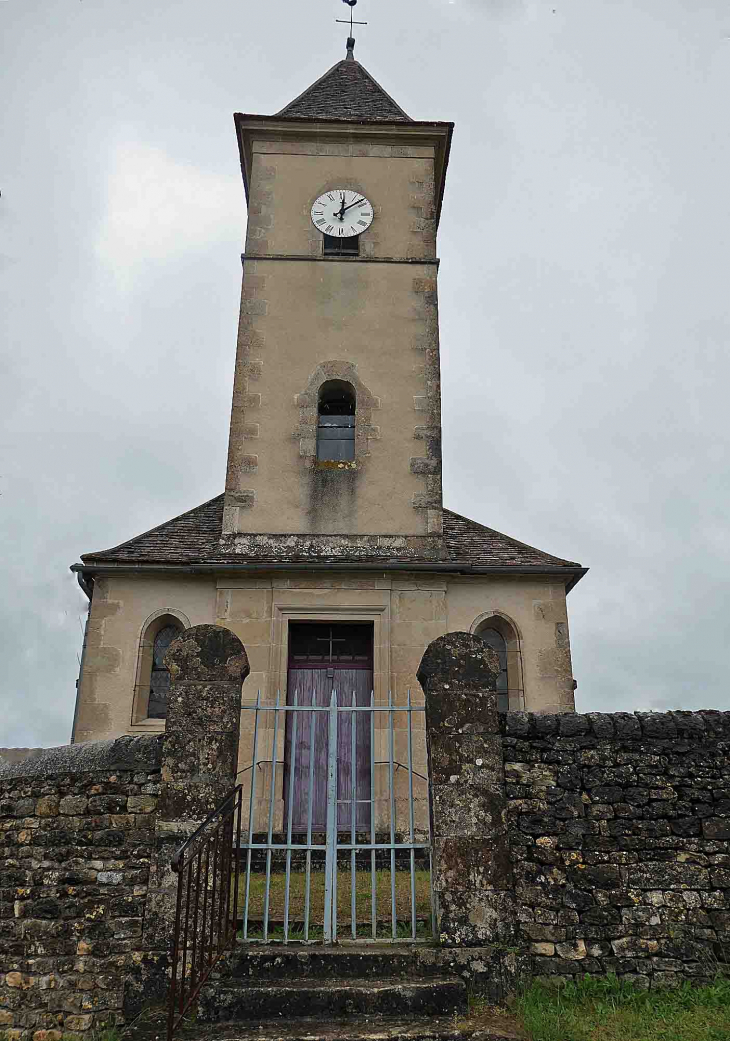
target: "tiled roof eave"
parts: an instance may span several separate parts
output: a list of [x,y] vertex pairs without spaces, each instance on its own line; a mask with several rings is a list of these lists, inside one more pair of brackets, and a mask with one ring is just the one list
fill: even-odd
[[138,562],[120,559],[95,559],[85,555],[83,563],[71,565],[70,570],[76,573],[99,573],[103,571],[152,571],[156,572],[211,573],[222,571],[285,570],[350,570],[354,568],[373,571],[390,570],[414,570],[468,575],[501,574],[540,574],[561,575],[576,574],[582,576],[589,570],[577,564],[554,565],[540,564],[521,564],[479,565],[455,561],[448,562],[401,559],[366,560],[355,558],[348,559],[288,560],[277,559],[233,560],[229,558],[179,561],[150,561]]
[[391,126],[400,130],[406,128],[425,128],[454,129],[453,121],[400,119],[357,117],[340,117],[329,115],[285,115],[280,113],[269,115],[250,113],[234,113],[234,119],[240,121],[268,123],[266,122],[287,123],[291,122],[309,124],[316,123],[323,124],[332,123],[339,124],[344,122],[380,128]]

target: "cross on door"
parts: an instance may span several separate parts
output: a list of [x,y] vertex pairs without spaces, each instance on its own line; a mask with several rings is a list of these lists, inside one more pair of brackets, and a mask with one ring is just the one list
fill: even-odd
[[329,644],[329,663],[333,663],[333,656],[334,644],[338,642],[347,642],[346,638],[334,638],[333,633],[333,628],[330,627],[328,637],[317,638],[317,642],[325,642]]

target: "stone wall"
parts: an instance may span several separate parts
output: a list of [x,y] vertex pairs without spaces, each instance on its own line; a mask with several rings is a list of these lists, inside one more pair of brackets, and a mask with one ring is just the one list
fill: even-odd
[[154,835],[155,813],[160,786],[161,738],[149,736],[48,749],[30,761],[0,769],[0,1030],[7,1030],[8,1041],[34,1037],[35,1041],[60,1041],[62,1034],[77,1034],[104,1024],[121,1022],[132,991],[142,986],[149,956],[142,953],[143,921]]
[[519,932],[532,957],[532,970],[535,977],[562,977],[613,972],[640,985],[675,985],[685,979],[705,981],[730,960],[730,712],[696,712],[566,715],[511,714],[502,720],[509,834],[515,878]]

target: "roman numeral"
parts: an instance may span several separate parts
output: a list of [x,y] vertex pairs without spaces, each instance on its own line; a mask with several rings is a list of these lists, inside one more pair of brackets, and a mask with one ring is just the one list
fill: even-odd
[[331,224],[326,226],[326,233],[329,234],[333,233],[334,228]]
[[334,201],[334,195],[330,193],[329,192],[327,196],[330,201]]
[[362,216],[367,217],[371,217],[372,215],[372,213],[368,212],[363,212]]
[[341,227],[340,226],[339,233],[341,236],[345,230]]
[[316,222],[317,225],[326,225],[326,221],[323,217],[319,219]]
[[319,210],[321,211],[314,211],[314,215],[317,216],[322,216],[323,214],[323,210]]
[[358,220],[358,224],[364,227],[367,227],[367,221],[363,220]]

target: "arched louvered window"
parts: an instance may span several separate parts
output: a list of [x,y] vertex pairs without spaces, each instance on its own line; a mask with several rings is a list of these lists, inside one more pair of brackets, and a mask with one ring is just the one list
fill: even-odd
[[355,457],[355,440],[356,394],[351,384],[337,380],[331,380],[322,385],[319,395],[317,443],[317,461],[353,461]]
[[177,637],[182,630],[180,626],[175,624],[167,624],[156,633],[153,644],[147,717],[153,719],[164,719],[167,714],[167,697],[170,687],[170,675],[164,664],[164,657],[171,644]]

